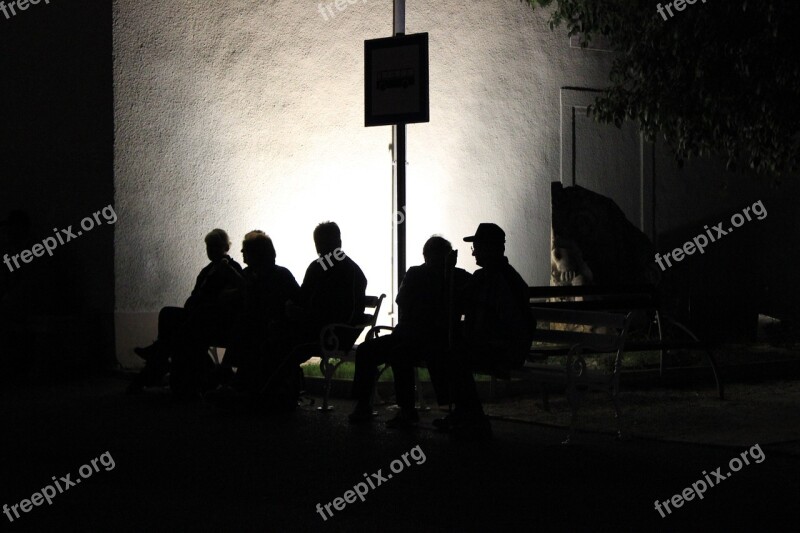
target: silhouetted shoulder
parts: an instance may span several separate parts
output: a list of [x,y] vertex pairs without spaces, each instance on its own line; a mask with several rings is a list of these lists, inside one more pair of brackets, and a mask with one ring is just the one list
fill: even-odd
[[405,279],[409,277],[412,277],[424,275],[426,269],[424,264],[422,265],[418,265],[408,268]]
[[463,269],[459,268],[455,268],[453,274],[456,284],[465,283],[469,281],[472,277],[472,274]]
[[278,280],[283,284],[290,286],[299,290],[299,286],[293,274],[286,268],[281,266],[275,265],[275,273]]
[[509,264],[505,264],[505,277],[514,288],[524,291],[527,293],[528,285],[518,272]]
[[226,258],[230,267],[237,271],[239,274],[243,273],[243,267],[236,261],[232,258],[228,256]]
[[354,270],[356,277],[361,279],[366,280],[366,278],[362,270],[358,264],[357,264],[348,254],[342,262],[342,264],[347,264],[349,268],[351,268]]
[[326,270],[321,264],[320,262],[315,260],[310,263],[307,268],[303,277],[302,286],[306,287],[310,284],[314,283],[321,278],[322,278]]

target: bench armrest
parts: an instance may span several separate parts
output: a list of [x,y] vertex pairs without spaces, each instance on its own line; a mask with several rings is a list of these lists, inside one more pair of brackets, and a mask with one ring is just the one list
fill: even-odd
[[341,323],[331,323],[323,327],[320,332],[320,348],[325,359],[326,358],[335,357],[340,350],[340,342],[335,330],[342,329],[361,332],[372,324],[367,323],[354,325]]
[[378,338],[381,331],[387,331],[392,332],[395,328],[388,326],[373,326],[367,334],[367,339],[373,339]]

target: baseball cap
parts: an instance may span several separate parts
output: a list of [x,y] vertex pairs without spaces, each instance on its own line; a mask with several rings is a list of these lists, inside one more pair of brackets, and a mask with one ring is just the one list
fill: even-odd
[[464,242],[490,242],[505,243],[505,232],[497,225],[493,223],[480,223],[474,235],[472,236],[464,237]]

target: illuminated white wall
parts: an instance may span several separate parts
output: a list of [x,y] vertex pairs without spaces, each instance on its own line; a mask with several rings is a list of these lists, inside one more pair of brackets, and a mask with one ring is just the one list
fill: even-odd
[[[279,260],[300,280],[308,263],[316,257],[310,233],[318,222],[332,219],[341,225],[345,250],[361,265],[369,280],[368,293],[391,293],[391,129],[363,127],[363,40],[392,34],[392,0],[357,1],[326,21],[318,10],[319,2],[302,0],[154,1],[114,0],[115,91],[116,251],[117,352],[123,365],[136,364],[129,348],[155,338],[155,314],[162,305],[182,305],[205,258],[202,240],[207,230],[219,226],[232,234],[236,259],[242,234],[256,227],[274,238]],[[458,0],[407,0],[407,33],[430,32],[431,123],[409,126],[407,224],[410,266],[421,261],[421,246],[432,233],[444,234],[461,250],[461,266],[475,270],[468,246],[460,240],[484,220],[497,222],[508,232],[507,256],[529,283],[546,284],[549,278],[549,182],[559,179],[559,88],[568,85],[603,86],[611,54],[570,49],[564,32],[551,32],[547,25],[547,12],[535,12],[517,0],[496,0],[465,3]]]

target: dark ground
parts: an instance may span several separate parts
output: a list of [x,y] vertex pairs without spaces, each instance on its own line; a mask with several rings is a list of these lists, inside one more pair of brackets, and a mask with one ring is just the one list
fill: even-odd
[[[800,515],[797,505],[800,488],[800,458],[763,446],[765,461],[745,467],[718,487],[709,488],[703,500],[692,499],[664,519],[654,510],[654,499],[665,500],[701,478],[701,472],[723,467],[745,449],[670,443],[637,439],[618,443],[606,434],[581,433],[575,445],[563,446],[564,429],[494,421],[495,439],[487,444],[455,442],[431,429],[429,421],[413,433],[388,432],[377,424],[374,428],[350,427],[344,418],[351,405],[339,399],[338,409],[325,415],[308,406],[289,416],[231,414],[200,404],[178,404],[162,393],[131,397],[121,394],[127,382],[120,379],[97,379],[83,383],[3,391],[4,421],[0,503],[15,504],[51,482],[51,476],[76,475],[80,466],[108,451],[116,462],[113,471],[103,469],[54,499],[52,506],[35,507],[12,524],[0,516],[3,531],[532,531],[662,530],[669,531],[794,531]],[[324,522],[314,507],[331,501],[363,480],[363,473],[389,472],[389,463],[419,444],[427,459],[419,466],[415,462],[366,495],[366,501],[350,504]]]

